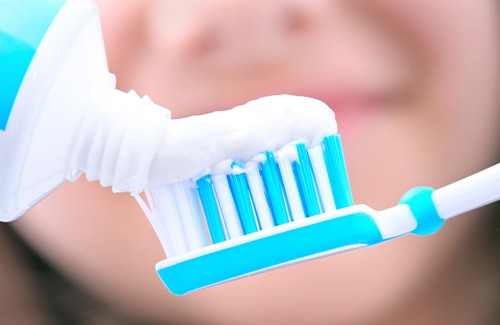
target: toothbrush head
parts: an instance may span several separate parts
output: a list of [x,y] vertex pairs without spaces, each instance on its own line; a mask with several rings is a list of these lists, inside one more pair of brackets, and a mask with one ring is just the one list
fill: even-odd
[[[352,209],[353,201],[344,160],[340,136],[335,134],[324,137],[322,143],[308,147],[301,141],[290,143],[276,152],[268,151],[256,155],[251,161],[243,162],[239,160],[225,161],[218,164],[211,174],[177,183],[150,187],[146,191],[147,205],[140,196],[136,197],[148,216],[166,252],[167,259],[157,264],[158,273],[170,292],[180,295],[199,289],[242,277],[325,255],[370,245],[384,240],[375,222],[367,212],[368,208]],[[345,229],[356,229],[356,234],[344,232]]]
[[378,212],[365,205],[353,205],[339,134],[325,137],[320,144],[308,148],[300,141],[288,144],[276,152],[264,152],[248,162],[223,162],[216,173],[193,180],[150,188],[145,192],[150,207],[139,196],[135,196],[155,229],[168,257],[156,265],[159,276],[172,293],[181,295],[203,288],[308,260],[373,245],[408,234],[426,236],[438,231],[447,219],[500,200],[500,163],[436,190],[428,187],[417,187],[408,191],[397,205]]

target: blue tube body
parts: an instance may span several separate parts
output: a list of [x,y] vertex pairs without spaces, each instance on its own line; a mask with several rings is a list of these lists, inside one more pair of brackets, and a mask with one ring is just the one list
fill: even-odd
[[39,45],[50,25],[66,0],[4,0],[0,2],[0,131],[6,131],[7,124],[17,94],[23,80],[26,72]]

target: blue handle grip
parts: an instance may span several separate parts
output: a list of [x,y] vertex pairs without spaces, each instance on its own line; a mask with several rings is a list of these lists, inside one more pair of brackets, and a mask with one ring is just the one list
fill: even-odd
[[401,204],[407,204],[412,212],[417,222],[417,227],[412,233],[423,236],[429,235],[434,233],[441,228],[445,221],[440,217],[433,202],[432,197],[433,189],[429,187],[417,187],[410,190],[404,194],[400,201]]

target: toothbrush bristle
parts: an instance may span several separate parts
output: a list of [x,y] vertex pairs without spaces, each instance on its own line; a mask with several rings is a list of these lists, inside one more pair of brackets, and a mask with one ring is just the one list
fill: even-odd
[[328,175],[333,193],[335,204],[338,209],[354,205],[349,182],[347,174],[340,136],[329,136],[324,138],[323,145],[324,143],[324,152]]
[[338,135],[324,137],[322,144],[308,148],[302,142],[290,144],[276,153],[269,151],[260,154],[257,159],[244,163],[235,159],[226,172],[213,175],[206,175],[196,180],[188,180],[183,182],[153,187],[148,189],[147,198],[152,211],[153,225],[164,247],[167,257],[177,256],[204,247],[263,230],[337,209],[353,205],[340,139]]
[[267,151],[265,154],[265,161],[261,164],[262,170],[262,177],[265,188],[265,192],[268,197],[268,202],[273,215],[275,225],[281,225],[289,222],[289,219],[285,202],[285,198],[280,183],[280,176],[275,158],[273,152]]

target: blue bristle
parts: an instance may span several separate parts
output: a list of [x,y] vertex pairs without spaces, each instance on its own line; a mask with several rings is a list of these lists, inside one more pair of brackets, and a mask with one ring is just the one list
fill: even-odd
[[[345,165],[340,136],[336,134],[323,138],[324,150],[323,154],[327,169],[328,177],[336,207],[341,208],[353,205],[353,202]],[[260,165],[260,172],[264,188],[264,192],[276,226],[290,222],[286,196],[283,189],[282,179],[273,152],[267,151],[263,153],[266,159]],[[298,160],[292,163],[293,171],[303,209],[307,217],[322,213],[315,181],[315,177],[308,151],[304,143],[300,143],[295,146],[298,154]],[[234,173],[227,176],[230,192],[235,204],[243,235],[258,231],[260,228],[256,216],[256,212],[254,208],[247,178],[244,173]],[[197,181],[200,200],[206,217],[207,226],[213,243],[221,242],[226,239],[219,209],[218,196],[214,190],[211,177],[207,175]],[[231,168],[244,168],[243,162],[235,161]]]
[[284,224],[289,222],[287,210],[286,205],[281,186],[280,177],[274,155],[272,151],[267,151],[263,154],[265,154],[266,159],[262,166],[263,181],[269,196],[270,205],[276,225]]
[[197,182],[198,188],[198,192],[205,216],[206,217],[207,225],[213,244],[220,242],[225,241],[225,237],[214,192],[211,179],[209,175],[200,178]]
[[305,207],[305,211],[306,217],[317,215],[321,213],[318,199],[316,192],[315,185],[313,178],[313,172],[311,164],[309,158],[307,150],[304,143],[300,143],[296,145],[299,161],[295,164],[294,164],[298,178],[299,187],[303,197],[303,204]]
[[327,170],[334,198],[335,204],[338,209],[354,205],[350,187],[345,164],[340,135],[337,134],[325,137],[323,141],[325,149],[324,153]]
[[[245,174],[242,173],[238,174],[232,174],[228,175],[228,179],[231,190],[236,206],[244,234],[247,234],[255,232],[258,230],[256,225],[254,211],[251,200],[249,187],[246,178]],[[242,164],[238,162],[232,163],[237,167],[243,168]]]
[[[263,152],[247,162],[225,160],[214,168],[215,173],[196,180],[198,197],[192,192],[192,179],[180,184],[168,184],[150,189],[150,195],[146,194],[151,210],[142,202],[156,230],[163,238],[162,243],[169,259],[158,270],[162,279],[174,293],[180,294],[290,263],[295,263],[304,258],[313,258],[323,254],[344,251],[379,242],[384,240],[374,218],[362,211],[352,214],[348,211],[334,211],[351,206],[353,202],[339,134],[323,137],[323,144],[309,148],[303,143],[291,142],[282,147],[276,155],[271,151]],[[207,247],[209,237],[212,244],[220,244],[212,248]],[[228,169],[227,163],[232,163],[228,173],[219,171]],[[358,231],[354,233],[344,231],[345,229]],[[202,210],[205,220],[200,220]],[[186,238],[186,236],[196,236],[199,238]]]

